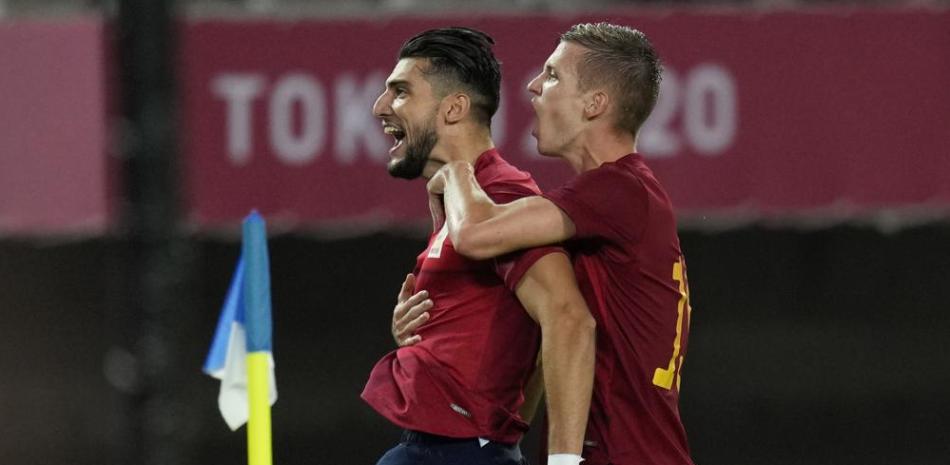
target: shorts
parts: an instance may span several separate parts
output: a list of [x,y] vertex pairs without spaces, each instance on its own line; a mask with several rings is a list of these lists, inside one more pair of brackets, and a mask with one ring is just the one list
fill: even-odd
[[478,438],[452,438],[414,431],[404,431],[400,444],[390,450],[378,461],[376,465],[528,465],[527,461],[522,455],[518,444],[509,445],[491,441],[482,446]]

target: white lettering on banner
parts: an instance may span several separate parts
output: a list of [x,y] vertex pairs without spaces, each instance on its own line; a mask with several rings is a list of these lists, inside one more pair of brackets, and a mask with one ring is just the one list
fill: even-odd
[[[301,73],[293,73],[279,79],[270,100],[270,137],[272,146],[279,159],[287,164],[297,166],[306,164],[314,160],[323,144],[325,136],[326,102],[324,91],[319,82],[311,76]],[[294,106],[296,102],[301,106],[301,127],[298,135],[294,132]]]
[[[214,97],[225,102],[226,155],[234,166],[246,165],[255,151],[253,106],[262,99],[268,106],[269,151],[282,163],[295,167],[312,163],[326,148],[329,117],[334,117],[333,159],[344,165],[353,164],[360,154],[365,154],[372,162],[382,164],[387,161],[387,140],[370,108],[384,87],[384,73],[376,69],[363,79],[355,72],[342,73],[333,82],[333,108],[329,108],[325,89],[316,77],[303,72],[295,72],[277,77],[270,91],[267,77],[263,74],[231,72],[221,73],[211,79],[210,89]],[[738,127],[737,88],[732,74],[721,65],[705,63],[695,67],[683,77],[670,67],[666,69],[657,104],[641,131],[638,150],[647,157],[660,158],[676,156],[687,147],[703,156],[718,156],[728,151],[734,142]],[[530,112],[525,128],[511,132],[514,143],[535,160],[556,160],[537,155],[536,139],[531,134],[535,118]],[[502,146],[509,130],[507,95],[503,91],[499,108],[493,119],[493,136],[497,146]],[[517,94],[530,103],[531,93],[524,91]],[[532,70],[524,81],[525,86],[536,76]]]
[[[642,128],[638,148],[646,157],[661,158],[673,156],[680,151],[684,142],[699,154],[711,156],[721,155],[733,144],[738,126],[737,103],[737,92],[734,78],[725,68],[717,64],[702,64],[695,67],[683,81],[672,68],[666,67],[661,85],[660,95],[654,110]],[[677,131],[672,124],[679,113],[682,113],[682,132]]]
[[[685,131],[694,148],[698,153],[706,155],[718,155],[731,144],[734,138],[737,125],[735,84],[731,76],[722,67],[708,64],[697,67],[690,75],[686,88],[684,123]],[[712,101],[711,108],[706,103]]]
[[249,161],[252,147],[252,118],[251,105],[254,99],[262,92],[264,85],[264,76],[257,74],[249,74],[227,73],[214,77],[211,82],[212,94],[225,100],[227,109],[225,122],[227,137],[227,154],[233,164],[239,166],[244,165]]
[[665,158],[674,155],[679,151],[681,146],[679,137],[671,127],[675,116],[679,100],[680,86],[679,79],[676,72],[672,68],[666,67],[663,73],[663,78],[661,82],[659,97],[651,114],[643,125],[639,137],[639,145],[638,150],[647,156],[657,158]]
[[342,164],[350,164],[355,161],[361,142],[368,155],[375,160],[384,161],[388,159],[387,152],[388,148],[382,131],[380,122],[372,113],[373,103],[385,87],[385,75],[380,72],[373,72],[360,88],[358,77],[351,73],[345,73],[338,78],[335,84],[335,110],[336,114],[335,137],[335,156]]

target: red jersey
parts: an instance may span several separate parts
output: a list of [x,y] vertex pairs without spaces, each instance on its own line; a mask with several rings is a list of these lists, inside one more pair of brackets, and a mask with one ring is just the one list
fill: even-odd
[[544,195],[566,213],[576,226],[576,234],[567,247],[572,253],[579,286],[597,323],[595,379],[590,418],[587,430],[586,465],[683,465],[692,463],[678,408],[680,370],[686,353],[690,315],[686,267],[680,248],[672,206],[667,195],[639,155],[631,154],[616,161],[582,173],[565,185]]
[[[444,227],[430,236],[428,247],[419,255],[414,272],[417,290],[427,290],[434,304],[428,321],[417,330],[422,342],[388,353],[373,369],[361,397],[377,411],[399,427],[452,437],[481,437],[504,443],[516,443],[529,427],[517,412],[524,401],[523,389],[535,367],[540,341],[540,330],[518,301],[514,290],[526,271],[542,256],[561,249],[548,247],[519,252],[489,260],[473,261],[456,253]],[[481,154],[474,165],[476,180],[496,203],[506,203],[522,197],[541,193],[530,176],[505,162],[494,149]]]

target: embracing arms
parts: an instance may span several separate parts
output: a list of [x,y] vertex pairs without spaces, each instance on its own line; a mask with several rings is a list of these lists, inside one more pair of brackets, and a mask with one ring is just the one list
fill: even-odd
[[444,215],[452,242],[457,252],[474,259],[485,259],[523,248],[559,243],[572,237],[575,232],[575,225],[568,216],[552,202],[540,196],[525,197],[506,204],[495,204],[481,188],[475,178],[473,166],[463,162],[453,162],[445,165],[429,180],[428,187],[431,196],[443,195]]

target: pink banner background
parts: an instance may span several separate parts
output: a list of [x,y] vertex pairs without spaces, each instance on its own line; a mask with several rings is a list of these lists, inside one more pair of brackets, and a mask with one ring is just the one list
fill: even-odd
[[509,160],[535,174],[543,188],[553,187],[571,174],[560,162],[537,157],[529,131],[532,117],[524,86],[552,50],[559,33],[578,21],[610,20],[644,29],[661,53],[668,70],[660,102],[639,146],[670,192],[679,211],[692,216],[720,214],[759,217],[820,213],[843,216],[911,206],[945,210],[950,203],[950,22],[949,12],[835,11],[828,12],[724,13],[655,12],[573,17],[523,16],[439,19],[394,19],[386,21],[196,22],[185,29],[183,65],[186,140],[192,219],[201,226],[232,222],[253,207],[289,223],[343,220],[374,223],[427,217],[421,183],[390,179],[383,168],[389,143],[369,110],[392,66],[397,48],[406,38],[423,29],[453,24],[469,25],[489,32],[497,41],[496,53],[503,64],[503,111],[495,123],[496,139]]
[[106,139],[106,108],[103,29],[99,21],[91,18],[54,21],[0,21],[0,232],[16,234],[39,234],[55,232],[102,233],[107,226],[109,219],[105,149]]
[[[552,188],[572,174],[561,161],[538,157],[529,134],[532,116],[524,86],[554,47],[558,34],[575,22],[605,20],[632,25],[649,33],[667,67],[660,103],[641,135],[640,149],[669,190],[678,211],[686,218],[783,218],[800,216],[839,219],[888,211],[946,214],[950,205],[950,11],[856,10],[756,13],[731,10],[711,13],[650,10],[593,16],[525,15],[364,21],[209,21],[182,22],[180,68],[183,161],[189,221],[198,229],[233,225],[253,207],[285,227],[419,224],[428,217],[420,183],[391,179],[384,169],[390,142],[369,110],[393,64],[398,46],[408,37],[426,28],[457,24],[483,28],[497,39],[496,52],[503,64],[503,105],[494,125],[496,140],[508,159],[535,174],[543,188]],[[110,174],[106,154],[106,81],[103,25],[95,19],[0,22],[0,233],[103,232],[110,222]]]

